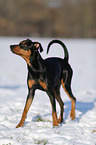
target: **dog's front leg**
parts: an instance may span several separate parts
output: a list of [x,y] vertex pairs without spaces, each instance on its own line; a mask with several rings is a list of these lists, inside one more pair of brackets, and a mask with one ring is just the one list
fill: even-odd
[[56,106],[55,95],[53,91],[49,92],[50,91],[47,92],[50,99],[50,100],[52,107],[52,114],[53,122],[53,126],[59,126],[58,123],[57,117]]
[[27,113],[30,107],[33,100],[34,96],[33,90],[29,90],[29,94],[28,94],[25,106],[22,116],[22,117],[19,124],[15,127],[17,128],[22,127],[25,121]]

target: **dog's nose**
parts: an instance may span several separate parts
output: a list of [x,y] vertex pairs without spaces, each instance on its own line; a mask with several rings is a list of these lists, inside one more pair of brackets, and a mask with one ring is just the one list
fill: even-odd
[[14,45],[10,45],[10,48],[14,47],[12,46]]
[[10,48],[12,52],[13,46],[14,45],[10,45]]

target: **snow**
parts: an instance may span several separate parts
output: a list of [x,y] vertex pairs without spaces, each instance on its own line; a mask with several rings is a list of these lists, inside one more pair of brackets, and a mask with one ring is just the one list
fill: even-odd
[[[69,52],[69,56],[70,60],[69,61],[73,69],[74,73],[72,81],[72,88],[73,92],[77,99],[76,108],[76,118],[73,122],[70,118],[71,101],[65,93],[61,87],[61,94],[65,104],[64,109],[65,110],[64,117],[64,122],[58,127],[53,128],[52,123],[51,105],[48,97],[46,93],[38,90],[36,91],[34,100],[31,106],[29,111],[23,128],[15,128],[18,123],[19,123],[25,103],[27,94],[27,86],[26,82],[27,78],[27,71],[26,62],[19,56],[12,54],[9,47],[12,44],[16,44],[23,40],[27,38],[17,37],[0,37],[0,145],[33,145],[35,144],[50,145],[96,145],[96,131],[92,131],[96,129],[96,76],[95,78],[96,70],[96,39],[61,39],[65,43],[67,47]],[[50,50],[49,54],[46,56],[46,49],[47,45],[51,38],[46,39],[42,38],[29,38],[34,41],[38,41],[42,43],[44,50],[41,54],[44,59],[50,56],[57,56],[63,58],[63,50],[61,46],[54,44]],[[57,103],[57,112],[59,116],[59,106]]]

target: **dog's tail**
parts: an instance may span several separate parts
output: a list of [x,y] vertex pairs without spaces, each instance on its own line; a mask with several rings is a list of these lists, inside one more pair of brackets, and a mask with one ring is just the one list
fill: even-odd
[[48,54],[50,46],[54,43],[58,43],[59,44],[63,47],[64,51],[64,55],[65,53],[64,58],[65,59],[68,61],[69,57],[68,51],[65,45],[62,41],[56,39],[54,40],[53,40],[48,44],[47,49],[47,54]]

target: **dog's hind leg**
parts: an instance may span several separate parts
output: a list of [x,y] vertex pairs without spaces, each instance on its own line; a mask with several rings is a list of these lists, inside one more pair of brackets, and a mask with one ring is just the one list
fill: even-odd
[[62,123],[63,121],[63,117],[64,107],[64,103],[61,98],[60,93],[60,84],[58,87],[57,85],[54,89],[54,91],[55,97],[58,102],[60,106],[61,111],[60,114],[58,121],[58,123]]
[[73,73],[71,67],[68,71],[64,72],[64,79],[61,80],[61,83],[65,91],[71,100],[71,111],[70,116],[73,121],[75,118],[75,107],[76,99],[73,94],[71,89],[71,85],[72,73]]

